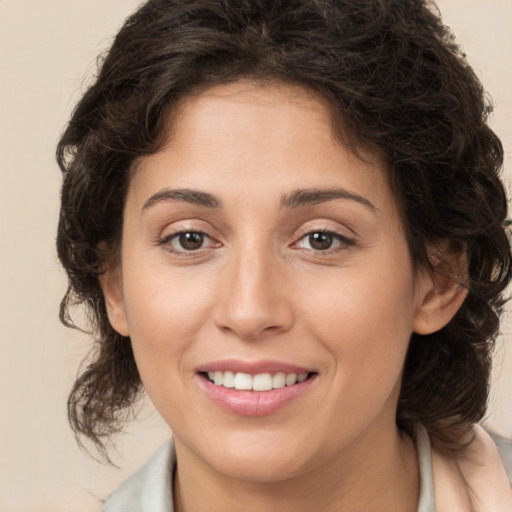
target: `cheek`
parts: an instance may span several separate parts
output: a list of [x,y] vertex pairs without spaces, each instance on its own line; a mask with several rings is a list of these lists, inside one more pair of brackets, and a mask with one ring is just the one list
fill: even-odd
[[[193,280],[188,273],[180,273],[170,268],[159,268],[158,272],[154,272],[154,268],[135,264],[136,271],[130,272],[127,264],[123,286],[125,306],[130,334],[138,367],[142,375],[165,363],[172,361],[179,365],[182,359],[182,355],[194,341],[207,321],[212,304],[212,295],[207,277],[197,272]],[[169,373],[164,371],[164,378]]]
[[333,359],[337,369],[336,378],[354,382],[363,385],[385,378],[391,383],[400,375],[412,331],[414,312],[414,300],[412,274],[406,265],[396,268],[404,268],[403,273],[383,273],[367,271],[363,272],[354,271],[340,273],[339,279],[331,279],[322,284],[318,282],[316,287],[308,286],[308,293],[304,293],[303,313],[308,319],[307,325],[316,339],[320,340]]

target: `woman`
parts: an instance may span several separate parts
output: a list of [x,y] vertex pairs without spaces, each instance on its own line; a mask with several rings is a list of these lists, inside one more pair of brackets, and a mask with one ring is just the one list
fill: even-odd
[[143,388],[173,432],[173,441],[108,498],[104,511],[299,510],[512,511],[512,495],[500,457],[490,438],[477,424],[485,414],[492,346],[498,330],[503,291],[510,278],[510,249],[504,229],[506,198],[498,176],[502,161],[502,145],[485,123],[489,110],[480,84],[430,4],[420,1],[266,0],[150,0],[128,19],[103,62],[97,80],[80,101],[57,149],[64,177],[57,250],[71,282],[62,304],[61,319],[71,325],[68,308],[78,302],[87,305],[97,332],[98,350],[91,364],[77,380],[68,403],[72,427],[104,450],[105,441],[120,429]]

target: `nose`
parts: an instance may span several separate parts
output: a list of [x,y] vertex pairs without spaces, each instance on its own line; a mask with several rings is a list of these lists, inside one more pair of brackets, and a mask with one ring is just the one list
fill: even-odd
[[275,335],[289,330],[293,322],[293,308],[289,297],[285,274],[278,257],[270,251],[256,250],[248,248],[234,256],[225,266],[219,277],[221,281],[219,299],[216,306],[215,315],[215,323],[221,330],[245,340],[256,340],[271,334]]

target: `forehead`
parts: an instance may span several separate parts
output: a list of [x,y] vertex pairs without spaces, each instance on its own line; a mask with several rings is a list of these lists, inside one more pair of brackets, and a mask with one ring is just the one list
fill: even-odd
[[[359,140],[347,129],[341,116],[334,113],[339,110],[334,103],[321,93],[305,85],[273,79],[261,80],[240,79],[234,82],[211,86],[200,86],[180,98],[176,103],[167,119],[166,132],[168,137],[174,134],[179,123],[180,129],[189,124],[191,113],[197,119],[201,114],[205,120],[214,116],[219,124],[223,119],[243,109],[243,115],[249,120],[275,124],[280,119],[287,118],[303,131],[311,127],[310,135],[314,135],[314,128],[321,126],[322,136],[342,145],[353,152],[354,156],[380,163],[386,160],[381,149],[367,141]],[[295,119],[289,116],[293,111]]]
[[287,193],[287,188],[323,187],[338,186],[341,178],[345,187],[358,189],[390,199],[387,169],[382,159],[375,154],[358,148],[357,153],[339,141],[333,130],[332,111],[327,101],[317,94],[300,86],[280,83],[265,84],[243,81],[195,91],[182,98],[176,108],[168,114],[167,139],[162,151],[139,160],[132,185],[146,189],[165,185],[166,179],[174,186],[197,188],[198,184],[224,195],[243,187],[247,190]]
[[302,85],[274,80],[263,81],[243,79],[228,83],[210,86],[202,86],[195,88],[180,98],[177,105],[175,118],[180,119],[180,114],[186,114],[190,109],[208,111],[210,106],[213,112],[215,104],[224,104],[243,105],[255,113],[259,110],[262,114],[267,107],[275,113],[292,108],[299,112],[306,118],[328,119],[330,115],[330,106],[326,99],[318,93]]

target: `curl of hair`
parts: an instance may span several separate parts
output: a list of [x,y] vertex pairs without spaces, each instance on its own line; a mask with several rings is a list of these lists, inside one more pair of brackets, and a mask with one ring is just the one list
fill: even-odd
[[89,309],[97,339],[97,349],[85,371],[78,378],[69,397],[69,417],[76,434],[88,436],[101,450],[111,434],[119,431],[142,387],[129,341],[110,327],[98,278],[107,261],[115,256],[121,241],[123,204],[135,160],[158,151],[165,139],[164,123],[178,100],[193,89],[242,79],[297,83],[318,93],[330,103],[334,129],[359,146],[375,148],[389,163],[392,187],[403,212],[403,219],[414,263],[428,267],[427,246],[446,239],[466,249],[468,261],[468,296],[458,313],[445,328],[427,337],[413,334],[405,366],[397,416],[398,426],[410,432],[417,421],[423,423],[441,448],[456,449],[472,425],[485,415],[493,344],[498,331],[504,289],[510,278],[510,248],[503,226],[507,208],[506,197],[499,176],[503,158],[501,143],[486,123],[491,108],[480,83],[432,4],[419,0],[173,0],[150,0],[128,18],[103,60],[94,83],[80,100],[58,145],[57,159],[64,176],[57,242],[58,254],[68,275],[69,288],[61,304],[61,320],[72,327],[69,310],[80,303]]

